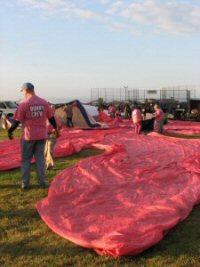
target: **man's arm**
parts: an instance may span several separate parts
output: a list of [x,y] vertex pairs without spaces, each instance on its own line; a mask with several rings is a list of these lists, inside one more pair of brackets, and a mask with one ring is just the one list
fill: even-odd
[[20,122],[23,123],[23,120],[24,122],[26,112],[25,111],[25,107],[23,103],[21,103],[18,107],[16,112],[14,116],[14,120],[11,126],[8,131],[8,135],[9,139],[13,139],[13,131],[19,126]]
[[8,131],[8,135],[9,139],[13,139],[13,131],[19,126],[20,122],[16,120],[14,120],[11,126]]
[[57,123],[56,122],[55,117],[50,117],[52,118],[48,119],[51,124],[55,130],[55,136],[58,138],[60,135],[59,131],[57,127]]
[[49,118],[49,121],[55,130],[57,129],[57,124],[55,118],[56,117],[53,117]]

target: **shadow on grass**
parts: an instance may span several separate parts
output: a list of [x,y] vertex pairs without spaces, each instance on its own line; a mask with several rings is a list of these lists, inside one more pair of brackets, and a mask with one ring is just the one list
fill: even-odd
[[159,244],[156,245],[144,252],[140,255],[135,257],[135,259],[139,259],[141,256],[148,257],[146,258],[151,257],[156,254],[157,255],[169,255],[175,257],[182,255],[187,255],[192,257],[195,256],[200,256],[200,230],[199,226],[200,216],[200,206],[196,206],[191,213],[188,218],[177,225],[166,234]]
[[19,184],[6,184],[0,185],[0,190],[3,189],[1,190],[5,189],[9,189],[13,190],[16,189],[18,191],[19,190],[24,193],[28,192],[32,190],[39,189],[37,190],[41,189],[38,183],[38,185],[36,184],[31,184],[29,188],[27,189],[22,189],[21,186],[21,182],[17,183]]
[[[19,257],[24,255],[39,256],[46,256],[47,254],[52,255],[56,254],[57,255],[61,255],[66,254],[67,247],[71,246],[70,247],[70,252],[71,256],[73,256],[78,254],[85,253],[83,254],[91,253],[91,250],[79,246],[75,246],[72,244],[68,245],[70,244],[66,241],[67,242],[63,243],[58,246],[57,241],[55,245],[42,244],[42,248],[37,245],[37,243],[40,239],[40,237],[36,236],[32,236],[31,238],[27,238],[10,243],[8,243],[4,244],[3,249],[1,249],[2,253],[5,252],[10,254],[14,257]],[[95,252],[92,253],[95,255]]]
[[0,190],[7,189],[11,189],[11,190],[15,189],[19,189],[20,188],[20,184],[15,184],[17,185],[13,184],[2,184],[4,185],[0,185]]

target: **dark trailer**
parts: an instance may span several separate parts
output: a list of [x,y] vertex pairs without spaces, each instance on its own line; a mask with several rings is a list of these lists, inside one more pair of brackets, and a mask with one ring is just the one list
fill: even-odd
[[190,111],[194,110],[198,110],[199,114],[200,112],[200,99],[190,99]]

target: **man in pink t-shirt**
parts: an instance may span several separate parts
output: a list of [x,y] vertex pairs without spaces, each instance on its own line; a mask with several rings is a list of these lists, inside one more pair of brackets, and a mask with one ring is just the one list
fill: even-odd
[[135,134],[141,134],[142,130],[142,115],[140,109],[136,106],[133,111],[132,113],[132,117],[135,128]]
[[55,129],[55,134],[59,135],[56,122],[54,117],[53,112],[47,101],[39,97],[35,93],[34,86],[30,83],[25,83],[22,87],[22,91],[25,97],[25,99],[19,106],[14,117],[14,121],[11,127],[8,131],[8,136],[11,140],[13,137],[13,132],[21,122],[23,130],[22,147],[22,189],[28,189],[30,185],[30,169],[33,155],[36,161],[37,171],[39,177],[40,183],[40,187],[44,188],[47,186],[46,181],[45,158],[44,154],[45,144],[48,137],[47,120],[50,122]]
[[154,130],[159,133],[163,133],[164,116],[164,113],[159,104],[156,104],[154,105],[155,115]]
[[115,108],[114,104],[112,104],[109,106],[109,110],[110,116],[111,118],[115,118],[116,106]]

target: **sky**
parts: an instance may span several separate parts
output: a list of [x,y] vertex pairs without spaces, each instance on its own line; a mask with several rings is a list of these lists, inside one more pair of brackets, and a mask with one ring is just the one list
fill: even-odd
[[62,98],[69,99],[90,97],[91,88],[118,88],[126,86],[130,88],[157,89],[168,86],[183,86],[196,87],[198,97],[200,94],[200,0],[90,0],[0,0],[0,99],[21,99],[20,89],[23,83],[28,81],[34,84],[38,95],[48,98]]

